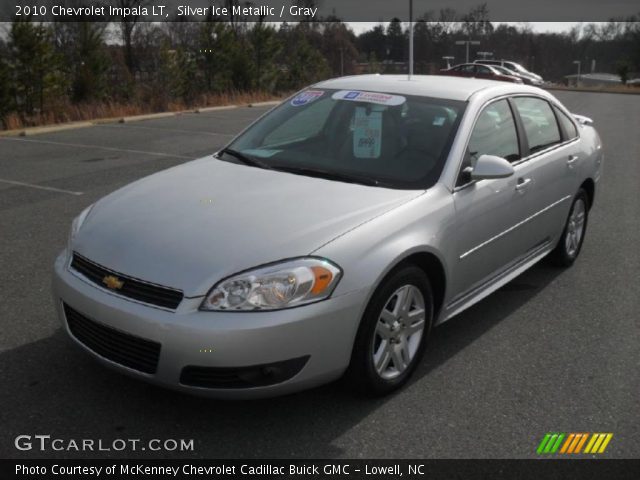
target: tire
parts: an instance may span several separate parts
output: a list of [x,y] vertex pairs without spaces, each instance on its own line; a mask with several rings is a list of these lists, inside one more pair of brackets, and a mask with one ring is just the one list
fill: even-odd
[[550,256],[551,261],[556,265],[562,267],[570,267],[575,261],[581,250],[587,228],[589,205],[588,197],[584,189],[581,188],[575,196],[562,234],[556,246]]
[[[429,279],[423,270],[413,265],[404,265],[393,270],[375,291],[364,313],[355,341],[349,368],[345,377],[351,387],[360,393],[376,396],[387,394],[398,389],[406,383],[423,355],[433,321],[433,298]],[[403,311],[400,306],[409,307]]]

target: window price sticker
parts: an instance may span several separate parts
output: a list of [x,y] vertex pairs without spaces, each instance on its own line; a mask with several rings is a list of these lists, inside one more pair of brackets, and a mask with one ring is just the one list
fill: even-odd
[[353,153],[355,158],[379,158],[381,151],[382,111],[370,110],[367,115],[367,108],[363,107],[356,107],[354,119],[353,146]]

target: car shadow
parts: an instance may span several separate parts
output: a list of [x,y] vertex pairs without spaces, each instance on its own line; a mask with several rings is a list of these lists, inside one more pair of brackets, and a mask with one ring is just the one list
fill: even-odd
[[[353,394],[340,382],[283,397],[248,401],[221,401],[191,396],[145,384],[102,367],[73,345],[61,329],[44,339],[0,354],[0,367],[4,384],[0,392],[0,420],[5,433],[0,441],[0,457],[5,458],[84,458],[143,458],[297,458],[331,458],[345,455],[337,440],[390,401],[421,388],[431,372],[481,337],[505,318],[514,315],[562,272],[542,262],[470,309],[435,329],[426,355],[407,388],[389,397],[370,399]],[[113,452],[19,451],[14,446],[15,436],[45,434],[64,439],[102,439],[107,445],[114,439],[195,439],[193,452],[164,452],[134,451]]]

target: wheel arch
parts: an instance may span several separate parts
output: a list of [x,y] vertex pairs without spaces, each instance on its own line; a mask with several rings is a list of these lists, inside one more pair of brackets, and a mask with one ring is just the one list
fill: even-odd
[[580,186],[580,188],[584,189],[587,195],[588,199],[588,207],[590,211],[595,199],[595,183],[592,178],[587,178]]
[[415,265],[425,272],[430,282],[433,298],[434,306],[434,320],[436,322],[442,310],[444,303],[447,286],[447,276],[444,263],[437,254],[431,251],[421,250],[408,252],[403,256],[396,259],[380,277],[371,290],[371,295],[367,300],[366,304],[368,304],[373,294],[386,279],[398,269],[408,265]]
[[430,252],[416,252],[404,258],[398,265],[412,264],[417,266],[423,270],[429,279],[432,291],[434,304],[434,320],[438,318],[440,312],[443,306],[446,289],[446,275],[443,264],[437,256]]

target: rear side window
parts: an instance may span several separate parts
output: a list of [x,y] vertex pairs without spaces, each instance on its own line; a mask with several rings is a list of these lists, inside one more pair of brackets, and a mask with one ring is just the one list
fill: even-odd
[[561,110],[556,108],[557,116],[567,136],[567,139],[573,139],[578,137],[578,133],[577,129],[575,125],[567,115]]
[[457,70],[461,72],[468,73],[473,73],[475,68],[474,65],[462,65],[464,66],[460,66]]
[[514,102],[519,113],[528,139],[530,153],[535,153],[556,144],[561,142],[561,137],[559,127],[557,123],[556,118],[548,102],[539,98],[529,97],[515,97]]
[[471,166],[475,165],[475,162],[479,156],[485,154],[498,156],[512,162],[520,159],[519,144],[515,124],[512,113],[507,100],[500,100],[491,104],[484,109],[478,118],[474,127],[468,146],[468,150]]

